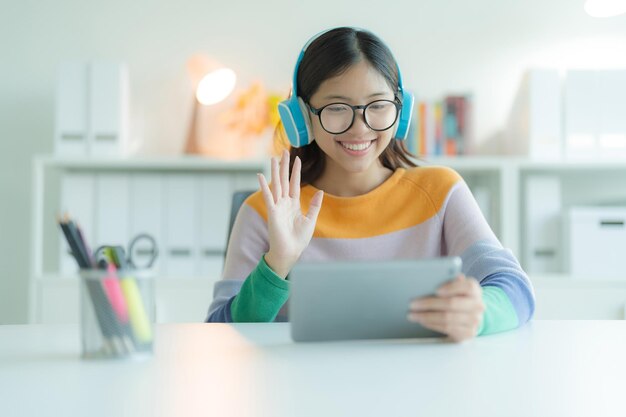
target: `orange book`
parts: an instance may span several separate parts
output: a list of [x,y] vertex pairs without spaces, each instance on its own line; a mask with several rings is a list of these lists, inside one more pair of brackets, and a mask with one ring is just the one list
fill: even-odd
[[419,146],[418,148],[420,156],[427,156],[426,135],[426,102],[419,102],[419,119],[418,142]]

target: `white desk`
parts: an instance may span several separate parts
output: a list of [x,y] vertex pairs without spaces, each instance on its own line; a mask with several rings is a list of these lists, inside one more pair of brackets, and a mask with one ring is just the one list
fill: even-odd
[[232,325],[216,324],[158,325],[154,358],[143,361],[84,361],[79,358],[78,332],[76,326],[0,326],[0,416],[311,416],[331,415],[342,416],[525,416],[626,416],[626,321],[536,321],[516,331],[480,338],[461,344],[410,340],[341,342],[321,344],[295,344],[290,341],[288,324],[252,324]]

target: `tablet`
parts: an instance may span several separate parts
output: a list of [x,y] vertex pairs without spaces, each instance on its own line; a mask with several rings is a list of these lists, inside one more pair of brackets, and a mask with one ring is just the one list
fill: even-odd
[[460,273],[462,263],[460,257],[443,257],[418,260],[398,260],[373,262],[353,261],[306,263],[298,263],[289,274],[290,284],[289,311],[292,338],[295,342],[365,339],[439,337],[443,334],[425,328],[417,323],[409,322],[407,318],[410,302],[413,298],[433,295],[440,286],[456,277]]

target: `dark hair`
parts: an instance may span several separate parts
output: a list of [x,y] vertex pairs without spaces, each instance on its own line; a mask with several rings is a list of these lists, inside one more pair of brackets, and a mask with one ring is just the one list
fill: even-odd
[[[402,99],[398,93],[398,72],[396,62],[391,52],[381,39],[367,31],[346,27],[339,27],[324,33],[314,40],[307,48],[298,69],[297,80],[297,94],[307,103],[325,80],[339,75],[360,61],[365,60],[382,75],[398,99]],[[296,156],[300,157],[302,164],[301,183],[306,184],[311,184],[323,173],[325,166],[325,155],[314,140],[311,144],[298,148],[291,147],[290,151],[291,159],[290,171]],[[392,140],[379,158],[384,167],[395,170],[400,167],[413,167],[417,166],[412,160],[415,156],[408,151],[403,141]],[[285,143],[283,127],[279,125],[281,133],[283,143]]]

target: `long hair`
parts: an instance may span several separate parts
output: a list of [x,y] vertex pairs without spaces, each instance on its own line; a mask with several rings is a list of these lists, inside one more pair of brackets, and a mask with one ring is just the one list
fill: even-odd
[[[367,31],[346,27],[339,27],[326,32],[313,41],[307,48],[298,69],[298,73],[296,78],[298,95],[307,103],[325,80],[341,74],[355,64],[362,60],[366,61],[382,75],[394,93],[399,99],[397,64],[391,52],[381,39]],[[296,156],[300,157],[302,164],[301,184],[310,184],[319,178],[325,169],[326,156],[314,140],[311,144],[298,148],[290,147],[290,173]],[[401,167],[413,167],[417,166],[412,159],[418,158],[408,151],[403,141],[392,139],[389,145],[378,158],[383,166],[394,171]],[[275,131],[275,149],[289,148],[289,143],[283,126],[280,122]]]

